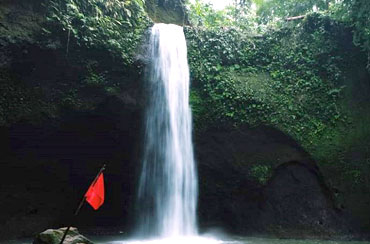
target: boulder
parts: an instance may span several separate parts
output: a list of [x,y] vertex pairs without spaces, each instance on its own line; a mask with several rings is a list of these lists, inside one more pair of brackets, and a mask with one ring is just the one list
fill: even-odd
[[[33,244],[60,244],[60,242],[66,229],[66,227],[58,229],[48,229],[41,233],[36,236],[33,242]],[[68,232],[68,233],[63,243],[66,244],[93,244],[93,242],[92,242],[78,232],[77,228],[72,227]]]

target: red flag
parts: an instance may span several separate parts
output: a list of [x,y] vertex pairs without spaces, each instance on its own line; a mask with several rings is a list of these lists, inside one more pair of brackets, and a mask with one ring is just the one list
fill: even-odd
[[96,211],[104,202],[104,198],[105,194],[104,187],[104,182],[103,173],[100,173],[99,177],[98,178],[89,188],[85,195],[86,200]]

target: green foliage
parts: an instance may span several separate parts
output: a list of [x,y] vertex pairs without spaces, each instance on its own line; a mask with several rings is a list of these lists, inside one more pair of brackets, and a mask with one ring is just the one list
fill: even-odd
[[76,88],[72,88],[65,92],[64,93],[62,99],[61,97],[60,105],[64,108],[73,109],[78,110],[81,106],[82,102],[80,100],[78,96],[78,91]]
[[369,16],[370,8],[370,1],[364,0],[309,0],[305,1],[289,0],[253,0],[257,7],[258,23],[268,23],[272,24],[289,17],[304,15],[317,11],[328,15],[337,20],[342,21],[353,28],[354,32],[353,39],[354,44],[364,48],[362,49],[368,53],[368,62],[367,67],[370,72],[370,14]]
[[23,119],[27,119],[29,121],[37,123],[46,117],[51,117],[55,116],[56,110],[55,105],[47,102],[42,99],[42,87],[37,87],[31,88],[26,86],[19,81],[14,75],[7,70],[0,69],[0,89],[1,93],[0,102],[0,126],[6,126],[19,121]]
[[257,164],[252,166],[249,172],[250,176],[253,178],[262,185],[265,185],[268,181],[270,178],[272,174],[272,170],[271,166],[265,165],[261,165]]
[[[351,111],[351,123],[347,127],[335,130],[326,131],[322,137],[316,138],[315,143],[316,147],[312,151],[315,159],[322,164],[324,173],[332,179],[331,183],[346,191],[350,192],[360,188],[362,192],[370,191],[369,185],[370,183],[370,178],[368,173],[370,169],[370,146],[368,138],[370,137],[370,129],[368,125],[370,122],[370,116],[366,110],[361,109],[357,110]],[[329,158],[328,155],[335,155]],[[351,185],[347,183],[351,181]]]
[[223,10],[215,10],[211,4],[202,2],[201,0],[195,0],[194,4],[188,3],[189,14],[189,18],[192,25],[198,27],[203,27],[207,29],[221,29],[231,28],[236,29],[240,31],[254,31],[254,28],[256,28],[256,24],[255,17],[256,17],[251,9],[247,8],[244,1],[240,2],[237,6],[241,7],[236,7],[230,6]]
[[290,0],[264,0],[236,1],[236,4],[223,10],[214,10],[210,4],[203,4],[200,0],[196,0],[194,4],[189,4],[190,20],[193,26],[202,27],[209,29],[232,28],[245,31],[259,33],[266,31],[266,27],[281,27],[285,25],[285,19],[288,17],[303,16],[318,12],[322,14],[327,15],[336,20],[341,21],[352,27],[354,31],[353,40],[354,44],[359,46],[368,54],[368,60],[367,67],[370,72],[370,1],[364,0],[308,0],[304,1]]
[[[207,117],[207,110],[200,95],[197,90],[191,90],[190,93],[190,103],[194,120],[197,121],[205,121],[207,120],[206,115]],[[207,128],[207,124],[205,122],[204,124],[200,123],[197,123],[193,125],[196,127],[196,130],[200,131],[203,129]]]
[[[250,14],[247,22],[239,23],[233,14],[229,14],[227,20],[223,19],[227,10],[237,12],[249,7],[248,4],[234,9],[224,10],[223,14],[217,15],[213,26],[209,19],[217,13],[210,8],[199,7],[198,12],[193,19],[194,28],[185,28],[188,43],[189,61],[192,78],[192,92],[196,94],[196,109],[193,110],[196,130],[202,130],[211,127],[247,124],[251,126],[269,125],[277,128],[294,138],[318,163],[328,184],[338,189],[336,196],[338,205],[346,206],[359,216],[364,215],[360,209],[365,207],[364,193],[368,196],[370,179],[368,173],[370,169],[369,117],[369,105],[367,93],[362,91],[364,98],[354,98],[352,94],[357,94],[366,80],[366,72],[363,68],[367,55],[369,71],[370,55],[369,49],[370,37],[370,1],[352,0],[329,1],[319,0],[305,1],[255,0],[257,7],[256,15]],[[250,175],[263,185],[269,177],[268,168],[263,165],[256,165],[250,169]],[[285,21],[285,17],[290,17],[304,14],[302,19],[291,21]],[[365,75],[356,75],[364,71]],[[357,83],[356,79],[361,79],[361,83]]]
[[331,5],[331,12],[333,17],[337,19],[345,22],[351,26],[354,30],[354,43],[359,46],[368,53],[368,59],[367,68],[370,72],[370,9],[370,1],[364,0],[341,0]]
[[275,21],[279,19],[307,14],[313,11],[324,10],[328,10],[330,0],[307,0],[303,1],[291,0],[258,0],[254,1],[258,8],[257,14],[258,14],[260,22],[265,23],[271,21]]
[[228,21],[227,20],[227,19],[225,15],[224,16],[224,11],[218,11],[213,9],[212,5],[208,4],[209,3],[204,3],[199,0],[196,0],[194,4],[190,4],[189,7],[189,17],[193,25],[198,26],[204,26],[207,28],[217,27],[217,28],[221,26]]
[[108,84],[105,73],[96,72],[95,69],[98,64],[95,62],[90,62],[86,64],[87,72],[88,72],[84,79],[82,83],[86,86],[91,87],[102,87]]
[[268,124],[279,128],[296,139],[308,149],[312,146],[313,138],[318,137],[326,130],[346,122],[346,115],[339,102],[344,88],[340,83],[341,79],[342,61],[350,55],[340,46],[346,32],[343,28],[329,18],[318,15],[312,15],[303,22],[302,26],[296,27],[288,27],[275,31],[267,32],[263,37],[251,37],[233,29],[212,29],[200,31],[193,28],[187,28],[186,33],[189,45],[189,59],[193,81],[193,87],[201,97],[203,106],[214,108],[210,110],[199,110],[205,114],[194,116],[198,118],[204,118],[213,127],[227,122],[236,125],[247,123],[251,125]]
[[121,58],[127,64],[133,63],[133,56],[138,44],[149,24],[149,20],[144,10],[144,4],[142,0],[69,0],[51,0],[48,6],[48,10],[49,30],[44,30],[56,35],[62,31],[61,36],[65,42],[67,55],[70,44],[71,46],[75,41],[77,45],[88,48],[92,48],[103,49],[110,52],[114,56]]

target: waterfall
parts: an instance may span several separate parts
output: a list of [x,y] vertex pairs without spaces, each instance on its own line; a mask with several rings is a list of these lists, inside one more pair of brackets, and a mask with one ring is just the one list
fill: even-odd
[[197,177],[193,151],[192,138],[191,111],[189,105],[189,70],[187,60],[187,49],[186,42],[182,27],[170,24],[156,24],[151,28],[150,47],[150,61],[147,80],[148,97],[145,118],[144,139],[142,165],[142,169],[139,181],[138,200],[139,222],[138,235],[142,237],[165,237],[197,235],[196,216],[197,192]]

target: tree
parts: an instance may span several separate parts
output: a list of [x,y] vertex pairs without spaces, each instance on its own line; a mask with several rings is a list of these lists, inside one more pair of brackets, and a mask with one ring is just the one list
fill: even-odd
[[368,59],[367,68],[370,72],[370,9],[370,1],[366,0],[337,0],[332,5],[330,9],[332,13],[333,18],[345,22],[353,28],[354,38],[353,40],[355,45],[360,46],[368,55]]
[[253,0],[254,4],[258,7],[257,13],[260,18],[260,22],[265,23],[269,22],[277,18],[285,18],[293,16],[303,15],[315,9],[320,10],[327,10],[329,7],[329,3],[334,0]]

